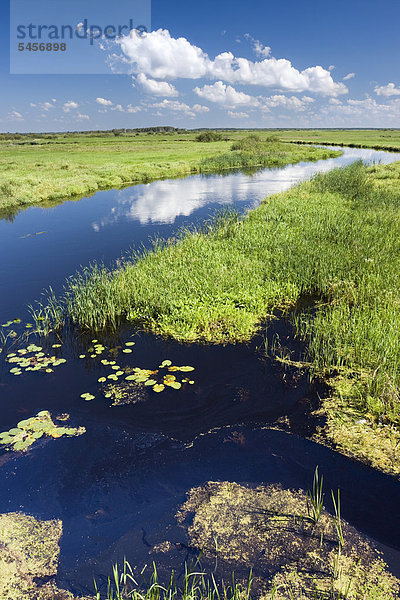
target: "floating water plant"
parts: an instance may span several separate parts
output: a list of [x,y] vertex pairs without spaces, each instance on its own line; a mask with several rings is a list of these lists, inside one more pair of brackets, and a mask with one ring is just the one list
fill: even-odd
[[86,401],[90,401],[94,399],[95,397],[95,396],[91,394],[86,392],[86,393],[81,394],[81,398],[82,398]]
[[[86,431],[84,427],[73,428],[69,427],[59,426],[54,423],[48,411],[41,411],[36,416],[19,422],[16,427],[9,430],[10,431],[0,433],[0,445],[5,446],[5,450],[20,451],[25,451],[37,440],[45,436],[56,438],[64,436],[78,436],[82,434]],[[62,415],[55,420],[64,421],[69,419],[69,415]]]
[[[111,367],[115,371],[108,375],[107,379],[117,382],[118,378],[125,374],[126,378],[117,385],[109,383],[105,388],[105,397],[113,399],[113,404],[118,405],[137,402],[139,400],[143,399],[143,394],[138,393],[138,388],[143,385],[144,388],[151,388],[154,392],[159,393],[168,388],[177,390],[181,389],[183,384],[187,383],[192,385],[195,381],[188,377],[184,377],[180,380],[177,379],[177,372],[187,373],[195,369],[191,366],[181,366],[173,365],[171,360],[166,359],[162,362],[156,370],[135,367],[129,374],[129,370],[124,371],[117,365]],[[102,377],[97,380],[101,383],[106,382],[106,377]]]
[[[17,365],[9,370],[11,374],[20,375],[23,370],[28,371],[39,371],[49,373],[53,372],[54,368],[66,362],[66,359],[54,356],[48,356],[42,351],[42,347],[31,344],[25,348],[20,349],[15,352],[9,353],[6,358],[7,362]],[[60,347],[56,343],[53,347]]]

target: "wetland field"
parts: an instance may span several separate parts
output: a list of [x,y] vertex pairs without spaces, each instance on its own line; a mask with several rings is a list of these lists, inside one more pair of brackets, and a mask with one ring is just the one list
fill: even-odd
[[169,128],[57,134],[0,134],[0,600],[257,600],[396,600],[400,592],[400,130],[181,130]]

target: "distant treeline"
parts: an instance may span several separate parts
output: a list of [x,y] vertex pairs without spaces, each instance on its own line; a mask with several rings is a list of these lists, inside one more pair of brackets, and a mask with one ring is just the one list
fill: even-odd
[[78,135],[82,135],[95,137],[104,136],[117,136],[127,134],[133,134],[146,133],[150,134],[163,133],[184,133],[188,130],[169,126],[158,126],[154,127],[136,128],[132,129],[126,128],[106,130],[71,131],[61,132],[57,132],[37,133],[33,132],[29,133],[0,133],[0,140],[28,140],[33,138],[50,139],[54,139],[62,137],[72,137]]
[[399,152],[400,148],[397,146],[392,146],[384,144],[367,144],[344,142],[339,142],[335,141],[329,142],[316,140],[312,140],[307,141],[303,140],[292,140],[289,142],[302,145],[310,145],[329,146],[346,147],[363,149],[364,148],[369,149],[382,150],[390,152]]

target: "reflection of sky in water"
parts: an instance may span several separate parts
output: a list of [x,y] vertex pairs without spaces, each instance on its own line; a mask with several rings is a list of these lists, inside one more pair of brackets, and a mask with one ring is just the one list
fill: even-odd
[[334,159],[322,160],[312,163],[303,162],[277,169],[264,170],[251,176],[240,173],[235,173],[224,176],[195,176],[182,179],[157,181],[118,192],[117,201],[108,215],[92,224],[94,230],[98,231],[103,227],[122,219],[134,220],[142,224],[173,224],[177,217],[190,215],[195,211],[211,203],[222,206],[245,202],[248,207],[254,207],[263,197],[286,190],[300,181],[308,179],[318,172],[326,172],[338,166],[346,165],[360,158],[368,163],[379,162],[389,163],[400,159],[400,154],[392,154],[366,149],[355,149],[343,148],[343,156]]

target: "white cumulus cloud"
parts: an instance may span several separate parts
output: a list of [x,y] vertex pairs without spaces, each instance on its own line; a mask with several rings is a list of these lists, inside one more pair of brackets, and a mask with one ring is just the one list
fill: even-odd
[[23,115],[17,111],[16,110],[12,110],[9,114],[8,112],[8,119],[11,120],[23,120]]
[[68,101],[63,104],[63,111],[68,113],[70,110],[78,108],[79,104],[77,102],[73,101]]
[[312,98],[306,96],[301,99],[295,96],[274,95],[269,97],[263,98],[262,109],[268,112],[271,108],[275,108],[280,107],[286,109],[297,111],[304,111],[308,105],[314,101]]
[[42,109],[42,110],[47,111],[53,108],[56,108],[53,106],[55,105],[50,102],[46,101],[40,105]]
[[230,85],[226,85],[222,81],[218,81],[211,85],[205,85],[201,88],[197,86],[193,91],[200,97],[209,101],[226,106],[234,107],[239,105],[256,106],[260,105],[258,99],[243,92],[238,91]]
[[204,113],[209,112],[210,109],[207,106],[198,104],[195,104],[192,106],[192,110],[197,113]]
[[110,106],[114,103],[112,101],[105,99],[101,97],[97,97],[96,100],[97,103],[104,106]]
[[343,81],[349,80],[355,77],[355,73],[353,72],[348,73],[347,75],[343,77]]
[[181,113],[192,118],[196,116],[196,114],[207,112],[209,111],[208,107],[198,104],[194,104],[191,108],[188,104],[175,100],[171,100],[165,99],[161,102],[155,103],[150,106],[159,109],[157,114],[162,115],[164,110]]
[[126,111],[129,113],[133,113],[140,112],[142,110],[141,107],[137,106],[133,106],[130,104],[128,104],[127,107]]
[[147,93],[152,95],[168,97],[175,97],[179,95],[179,94],[175,87],[171,84],[165,81],[159,81],[149,78],[143,73],[139,73],[136,79],[138,82]]
[[270,47],[263,44],[258,40],[254,38],[248,33],[247,33],[243,36],[250,41],[253,47],[254,52],[259,56],[261,56],[265,58],[269,57],[271,53],[271,49]]
[[247,118],[249,117],[248,113],[244,112],[237,111],[233,111],[229,110],[228,112],[228,116],[229,116],[232,118]]
[[[251,61],[245,58],[236,57],[230,52],[223,52],[212,59],[200,48],[192,44],[185,37],[173,38],[167,30],[159,29],[139,36],[123,36],[117,42],[120,46],[124,55],[122,62],[130,64],[131,72],[144,74],[154,79],[175,79],[179,78],[194,79],[204,78],[221,80],[231,84],[235,83],[271,87],[284,91],[301,92],[313,92],[331,96],[347,93],[346,85],[334,81],[329,71],[318,65],[299,71],[287,59],[265,58],[259,61]],[[267,47],[257,46],[259,52],[267,53]]]
[[394,83],[389,83],[385,86],[376,86],[374,89],[375,93],[379,96],[385,96],[387,97],[396,95],[400,95],[400,87],[396,87]]

